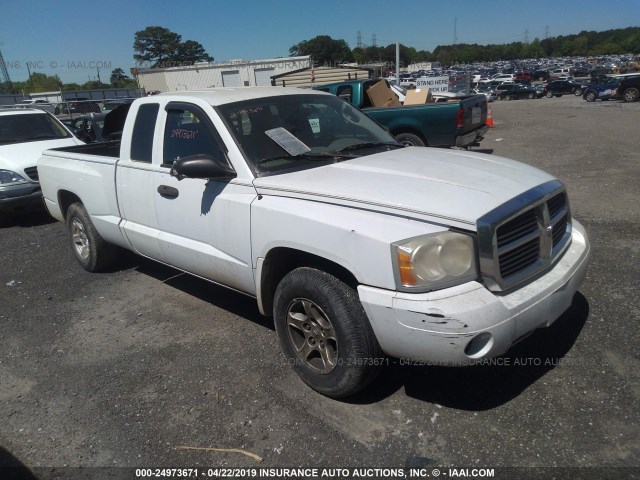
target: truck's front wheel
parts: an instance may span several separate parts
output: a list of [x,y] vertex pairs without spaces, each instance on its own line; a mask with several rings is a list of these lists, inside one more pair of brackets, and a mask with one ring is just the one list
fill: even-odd
[[277,287],[274,304],[274,322],[282,349],[290,364],[305,383],[318,392],[331,398],[342,398],[355,394],[367,386],[378,374],[383,361],[380,348],[356,292],[350,287],[333,276],[317,269],[302,267],[294,270],[285,276]]
[[115,263],[117,255],[117,247],[105,241],[99,234],[95,228],[84,206],[80,203],[74,203],[69,208],[67,212],[66,221],[67,228],[69,232],[71,243],[71,247],[75,257],[83,268],[88,271],[93,272],[101,271],[110,267]]
[[400,133],[395,136],[396,140],[400,143],[406,146],[417,146],[422,147],[426,146],[425,142],[418,136],[414,134],[410,133]]

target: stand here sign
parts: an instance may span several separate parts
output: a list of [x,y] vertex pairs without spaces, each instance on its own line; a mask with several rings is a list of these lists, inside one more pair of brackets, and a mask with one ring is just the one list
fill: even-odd
[[448,92],[449,82],[449,76],[443,76],[441,77],[420,77],[415,80],[416,85],[416,89],[427,88],[434,94]]

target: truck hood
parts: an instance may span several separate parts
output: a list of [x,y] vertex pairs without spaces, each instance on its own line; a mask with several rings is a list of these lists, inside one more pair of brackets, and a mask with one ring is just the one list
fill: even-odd
[[27,142],[5,145],[0,145],[0,169],[9,170],[16,172],[24,176],[24,169],[37,166],[38,159],[41,157],[43,151],[49,149],[77,145],[83,143],[73,137],[60,139]]
[[404,215],[473,230],[478,218],[517,195],[555,178],[545,172],[518,162],[501,157],[465,151],[451,151],[432,148],[411,147],[358,158],[307,170],[257,178],[254,183],[258,194],[285,196],[344,205]]

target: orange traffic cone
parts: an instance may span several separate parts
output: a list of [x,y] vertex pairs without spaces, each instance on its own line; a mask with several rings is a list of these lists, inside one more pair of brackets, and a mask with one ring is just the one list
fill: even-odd
[[486,123],[490,128],[494,128],[494,122],[492,112],[492,106],[489,102],[488,107],[487,114]]

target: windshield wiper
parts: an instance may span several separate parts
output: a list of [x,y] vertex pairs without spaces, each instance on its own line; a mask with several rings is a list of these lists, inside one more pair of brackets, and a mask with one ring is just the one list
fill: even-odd
[[404,148],[404,145],[398,143],[384,142],[364,142],[366,143],[361,143],[348,146],[343,148],[336,151],[336,153],[340,153],[350,151],[383,146],[397,148]]
[[28,137],[23,140],[27,141],[39,139],[51,139],[62,138],[55,135],[49,134],[38,134],[40,135],[36,135],[29,137]]
[[308,152],[295,155],[280,155],[272,157],[264,158],[258,161],[257,161],[256,165],[261,165],[265,163],[282,159],[288,160],[289,159],[303,159],[313,161],[317,161],[336,160],[341,159],[347,157],[344,155],[339,155],[337,151],[336,154],[326,153],[313,153]]

